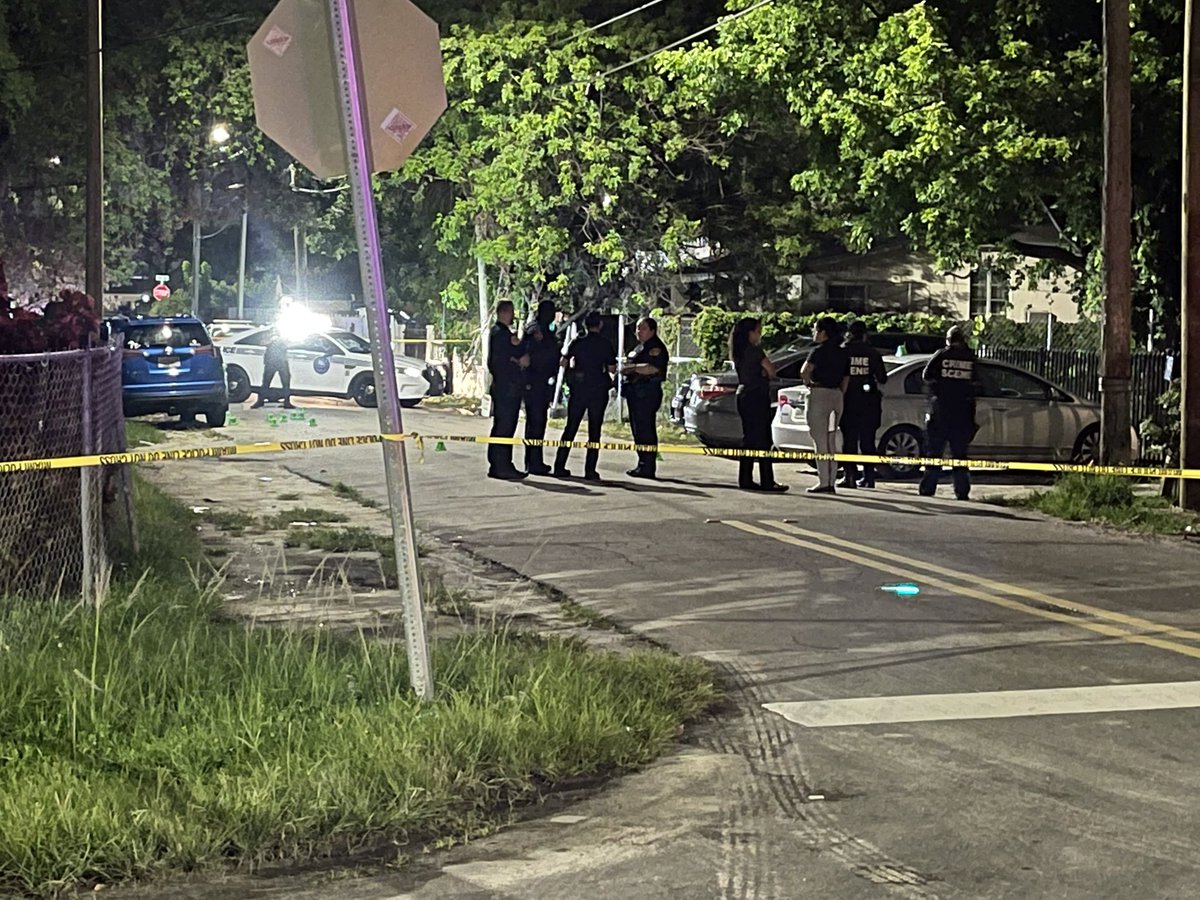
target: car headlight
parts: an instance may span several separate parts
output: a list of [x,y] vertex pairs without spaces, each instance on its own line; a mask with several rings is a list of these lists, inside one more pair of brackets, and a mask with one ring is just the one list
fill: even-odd
[[415,367],[408,366],[401,369],[401,370],[404,375],[411,377],[422,377],[423,373],[422,369]]

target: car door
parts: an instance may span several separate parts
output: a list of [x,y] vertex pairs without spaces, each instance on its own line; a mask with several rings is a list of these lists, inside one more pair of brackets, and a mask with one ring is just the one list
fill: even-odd
[[1053,456],[1051,447],[1056,446],[1064,431],[1064,412],[1055,400],[1056,393],[1051,385],[1032,375],[1011,367],[992,363],[979,362],[979,371],[984,394],[980,401],[988,406],[996,456],[1004,459],[1042,460]]
[[291,373],[291,383],[293,390],[317,394],[336,394],[342,392],[341,384],[342,377],[333,364],[333,358],[342,354],[342,350],[332,341],[323,335],[310,335],[302,340],[292,343],[289,347],[288,356]]
[[231,343],[222,343],[221,350],[226,359],[227,366],[236,365],[245,372],[250,385],[254,387],[260,386],[262,381],[265,346],[270,341],[270,330],[260,329],[237,338]]

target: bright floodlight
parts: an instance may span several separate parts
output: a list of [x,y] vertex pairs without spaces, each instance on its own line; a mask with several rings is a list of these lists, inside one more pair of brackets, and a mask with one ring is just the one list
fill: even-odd
[[298,341],[316,333],[328,331],[332,326],[331,318],[323,314],[315,313],[300,305],[285,296],[280,301],[280,308],[276,328],[280,335],[287,341]]
[[223,144],[230,139],[231,134],[226,125],[222,124],[218,124],[211,129],[210,136],[210,140],[214,143],[219,144]]

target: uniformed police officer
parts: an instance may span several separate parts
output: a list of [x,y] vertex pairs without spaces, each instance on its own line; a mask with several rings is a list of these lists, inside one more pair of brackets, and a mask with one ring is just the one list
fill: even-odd
[[[526,382],[524,395],[525,409],[525,437],[527,441],[542,441],[545,437],[549,406],[553,397],[555,380],[560,367],[561,353],[557,338],[552,328],[557,313],[553,301],[544,300],[539,303],[535,321],[528,326],[524,340],[524,349],[529,357],[529,367],[525,370]],[[544,463],[542,444],[525,444],[526,471],[530,474],[545,475],[552,473],[550,467]]]
[[[947,345],[930,359],[922,373],[930,391],[930,406],[927,422],[926,456],[941,458],[948,443],[952,459],[965,459],[975,431],[975,409],[978,390],[976,355],[967,344],[964,330],[957,325],[948,330],[946,337]],[[918,489],[921,496],[934,496],[939,481],[942,465],[928,465]],[[952,469],[955,495],[960,501],[969,499],[970,484],[969,469],[957,466]]]
[[[524,370],[529,364],[529,357],[523,353],[522,343],[511,331],[514,314],[512,301],[499,301],[496,310],[496,321],[489,334],[488,367],[492,377],[491,391],[493,424],[490,433],[492,437],[512,438],[515,433],[525,386]],[[526,477],[526,473],[515,468],[512,459],[512,444],[489,444],[487,453],[489,465],[488,477],[506,480],[518,480]]]
[[288,361],[288,343],[277,330],[271,332],[271,337],[264,351],[262,383],[252,409],[262,407],[266,401],[271,382],[277,373],[280,381],[284,409],[294,409],[290,399],[290,369]]
[[[584,321],[587,333],[573,340],[562,359],[569,391],[566,425],[561,437],[564,442],[574,441],[585,412],[588,420],[588,441],[594,445],[601,440],[603,419],[612,385],[612,376],[616,371],[616,357],[611,344],[601,333],[601,315],[594,311],[588,313]],[[588,448],[586,452],[584,478],[590,481],[601,481],[597,469],[599,449]],[[558,448],[553,473],[557,477],[569,477],[570,473],[566,467],[571,447]]]
[[[657,324],[653,318],[645,317],[637,321],[636,332],[639,343],[628,356],[621,370],[624,392],[627,400],[633,441],[640,445],[658,445],[657,414],[662,402],[662,387],[667,370],[669,355],[665,345],[657,335]],[[652,479],[656,478],[656,450],[638,450],[638,465],[626,473],[632,477]]]
[[[888,380],[881,353],[868,342],[866,324],[858,319],[850,324],[845,348],[849,361],[849,382],[845,396],[841,427],[843,438],[843,453],[873,456],[877,454],[876,434],[881,422],[882,410],[882,396],[879,388]],[[862,479],[858,480],[858,469],[854,462],[843,463],[844,476],[837,486],[847,488],[875,488],[875,464],[863,463]]]

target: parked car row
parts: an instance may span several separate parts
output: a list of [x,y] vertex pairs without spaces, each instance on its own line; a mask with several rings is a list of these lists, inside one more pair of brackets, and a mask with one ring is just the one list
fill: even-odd
[[[188,422],[202,413],[210,427],[224,426],[229,404],[245,402],[262,382],[264,353],[272,331],[267,326],[226,334],[215,342],[203,322],[189,315],[109,319],[106,327],[121,347],[123,404],[126,417],[166,412]],[[292,394],[302,396],[327,396],[352,399],[364,408],[377,405],[370,344],[347,330],[309,334],[289,344],[288,356]],[[445,393],[445,377],[440,368],[410,356],[395,356],[400,403],[411,408],[424,398]]]
[[[1015,366],[996,361],[980,360],[976,366],[981,390],[977,401],[976,422],[979,428],[970,448],[972,459],[1094,463],[1098,458],[1100,427],[1100,406],[1076,397],[1056,385]],[[882,389],[882,417],[878,447],[881,456],[914,457],[922,455],[923,435],[928,400],[922,375],[928,355],[884,358],[889,379]],[[772,429],[773,443],[778,449],[812,451],[815,446],[806,421],[808,388],[802,385],[779,389]],[[892,477],[910,477],[917,474],[912,466],[893,465],[888,468]]]
[[[737,376],[730,363],[728,370],[720,373],[701,373],[680,384],[671,402],[671,419],[707,446],[727,448],[740,448],[742,439],[741,422],[736,409]],[[771,384],[772,394],[782,388],[801,384],[800,372],[813,347],[812,339],[802,339],[770,354],[770,358],[777,368],[777,375]],[[895,354],[901,347],[907,354],[934,353],[944,345],[944,339],[937,335],[882,332],[869,335],[870,342],[882,352]]]

